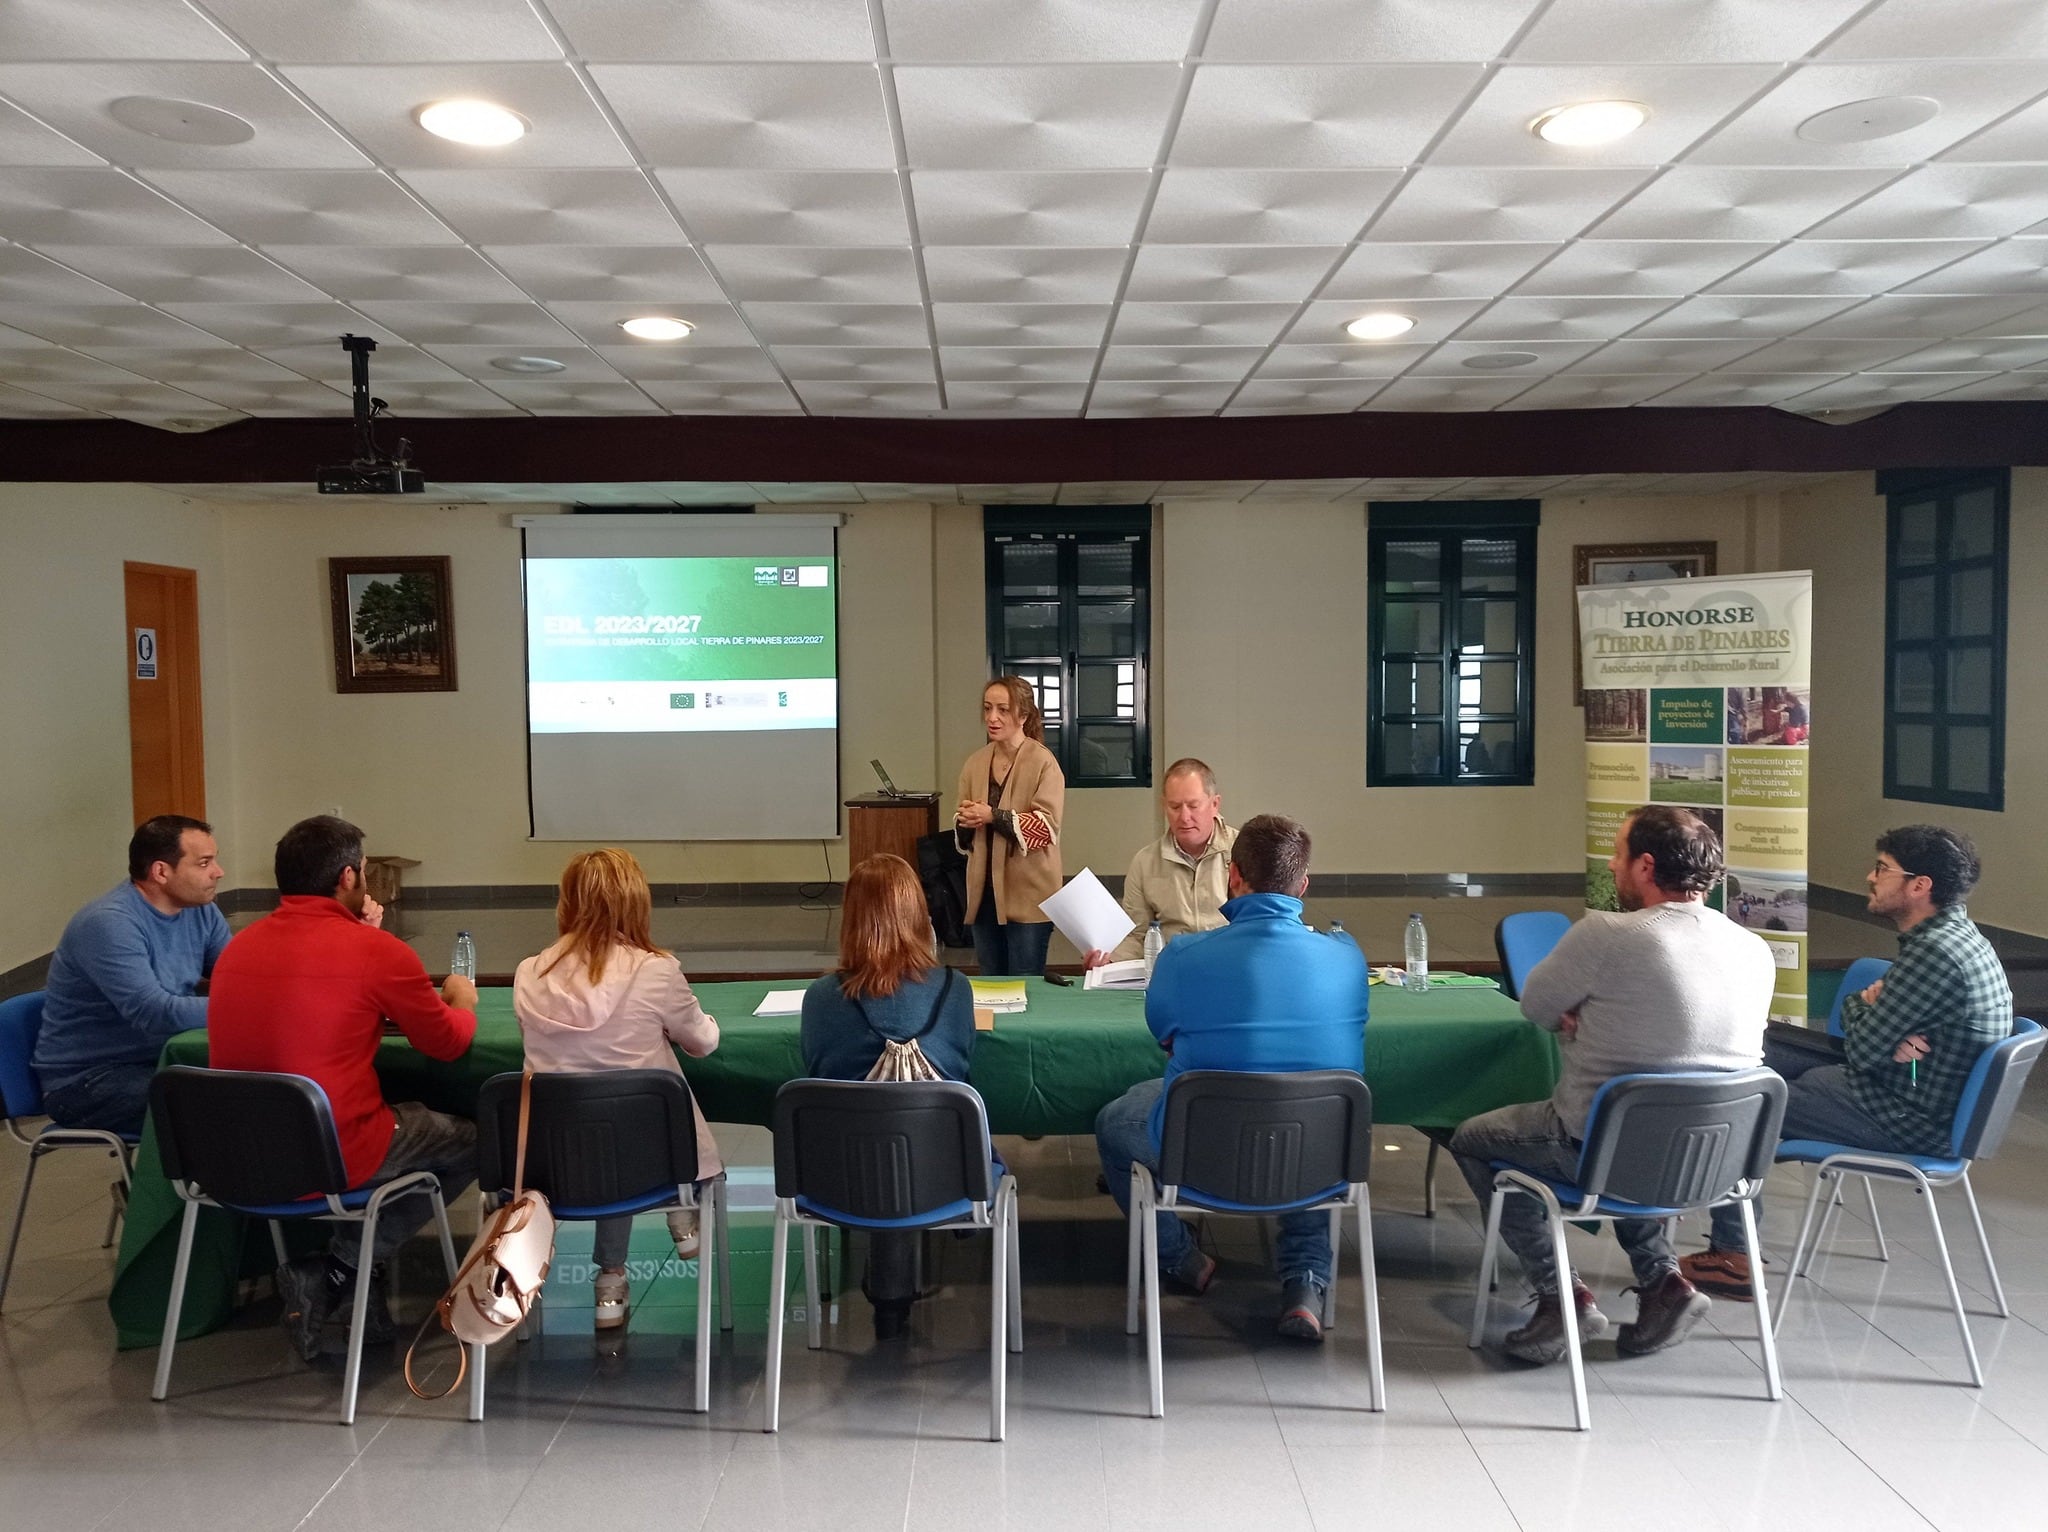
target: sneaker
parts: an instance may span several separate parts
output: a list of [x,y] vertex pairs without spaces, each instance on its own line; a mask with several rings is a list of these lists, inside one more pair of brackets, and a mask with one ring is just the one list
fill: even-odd
[[1212,1283],[1216,1270],[1216,1261],[1195,1247],[1178,1265],[1165,1268],[1165,1274],[1179,1285],[1198,1296],[1204,1294]]
[[[338,1356],[346,1354],[355,1293],[356,1274],[330,1260],[327,1267],[328,1307],[319,1342],[321,1354]],[[389,1307],[387,1274],[382,1266],[372,1269],[365,1315],[364,1345],[389,1345],[396,1336],[396,1325]]]
[[1636,1321],[1622,1325],[1617,1340],[1617,1350],[1625,1355],[1646,1355],[1679,1345],[1711,1308],[1711,1299],[1675,1269],[1653,1287],[1629,1289],[1639,1295]]
[[873,1328],[876,1341],[889,1341],[902,1338],[908,1333],[912,1304],[910,1299],[879,1300],[873,1303]]
[[1754,1302],[1753,1276],[1749,1256],[1742,1252],[1709,1249],[1684,1256],[1679,1263],[1679,1271],[1688,1282],[1703,1293],[1740,1302]]
[[[1557,1294],[1538,1294],[1530,1321],[1504,1338],[1505,1353],[1518,1360],[1545,1365],[1561,1360],[1566,1356],[1566,1341],[1560,1301]],[[1571,1284],[1580,1341],[1600,1338],[1608,1332],[1609,1321],[1598,1308],[1594,1294],[1575,1276]]]
[[616,1329],[625,1325],[628,1314],[630,1288],[627,1276],[623,1271],[600,1271],[593,1280],[594,1312],[594,1327],[601,1331]]
[[700,1230],[699,1210],[695,1208],[679,1208],[670,1211],[667,1216],[667,1227],[676,1247],[679,1258],[686,1261],[694,1259],[698,1256],[700,1248]]
[[309,1255],[286,1262],[275,1270],[275,1282],[282,1304],[280,1321],[301,1359],[309,1364],[317,1359],[321,1351],[321,1333],[329,1314],[331,1291],[327,1276],[327,1258],[323,1255]]
[[1281,1311],[1276,1327],[1279,1335],[1319,1344],[1323,1338],[1324,1291],[1309,1281],[1296,1281],[1287,1283],[1283,1291]]

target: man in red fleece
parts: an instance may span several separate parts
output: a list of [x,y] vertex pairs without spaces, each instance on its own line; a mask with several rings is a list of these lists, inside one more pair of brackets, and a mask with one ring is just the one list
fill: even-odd
[[[293,825],[278,842],[274,859],[279,908],[233,937],[214,966],[208,1011],[210,1064],[213,1068],[294,1073],[314,1079],[329,1099],[350,1184],[358,1185],[420,1170],[433,1171],[452,1200],[476,1175],[475,1124],[413,1103],[386,1104],[375,1068],[383,1018],[390,1017],[420,1053],[450,1061],[467,1051],[475,1033],[476,988],[470,979],[452,975],[437,993],[419,957],[400,939],[375,927],[380,911],[366,898],[362,831],[335,816],[316,816]],[[360,1225],[338,1225],[326,1256],[301,1257],[278,1268],[284,1325],[306,1361],[318,1355],[329,1315],[346,1315],[361,1265]],[[395,1203],[381,1219],[370,1258],[373,1273],[425,1220],[424,1198],[406,1198],[420,1216],[408,1219]],[[379,1288],[373,1288],[365,1340],[389,1339],[392,1325]]]

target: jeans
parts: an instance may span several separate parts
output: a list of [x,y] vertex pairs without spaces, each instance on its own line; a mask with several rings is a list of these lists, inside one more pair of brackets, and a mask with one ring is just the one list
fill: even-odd
[[970,930],[980,971],[985,976],[1038,976],[1044,974],[1053,926],[1049,921],[998,921],[993,893],[985,894]]
[[[1888,1130],[1858,1106],[1851,1093],[1845,1064],[1827,1062],[1826,1057],[1766,1040],[1763,1063],[1788,1081],[1788,1097],[1781,1138],[1817,1140],[1882,1151],[1895,1149]],[[1740,1211],[1732,1205],[1713,1210],[1709,1239],[1711,1249],[1726,1251],[1744,1250]]]
[[[1120,1210],[1129,1218],[1131,1165],[1141,1162],[1157,1175],[1159,1156],[1150,1128],[1151,1115],[1165,1088],[1163,1079],[1144,1080],[1102,1109],[1095,1124],[1098,1149],[1107,1185]],[[1320,1294],[1327,1291],[1332,1280],[1333,1262],[1327,1210],[1279,1214],[1275,1248],[1276,1263],[1282,1284],[1310,1283]],[[1172,1272],[1190,1262],[1198,1250],[1188,1225],[1172,1212],[1162,1210],[1157,1214],[1159,1261],[1162,1271]]]
[[[1498,1159],[1543,1177],[1572,1181],[1578,1173],[1581,1145],[1567,1130],[1550,1101],[1507,1106],[1469,1119],[1450,1134],[1447,1144],[1483,1210],[1489,1207],[1494,1189],[1494,1172],[1489,1162]],[[1520,1260],[1527,1280],[1537,1296],[1557,1295],[1562,1287],[1546,1211],[1536,1197],[1512,1191],[1503,1198],[1499,1235]],[[1614,1234],[1629,1257],[1638,1285],[1650,1289],[1677,1268],[1666,1219],[1623,1219],[1612,1222]]]
[[44,1092],[44,1110],[54,1123],[64,1127],[100,1129],[140,1135],[147,1114],[148,1090],[157,1068],[154,1063],[125,1063],[93,1066]]
[[[411,1102],[394,1105],[397,1123],[391,1144],[372,1181],[390,1180],[402,1174],[423,1170],[434,1172],[440,1182],[444,1203],[452,1200],[474,1182],[477,1173],[476,1128],[473,1122],[439,1113]],[[379,1220],[370,1262],[373,1267],[386,1261],[425,1222],[425,1208],[418,1210],[420,1215],[409,1219],[400,1212],[401,1204],[417,1204],[422,1198],[410,1195],[388,1205]],[[361,1224],[339,1224],[329,1244],[330,1254],[347,1268],[360,1269]]]
[[[624,1214],[593,1220],[592,1263],[600,1270],[621,1270],[627,1265],[635,1214]],[[708,1218],[708,1182],[699,1182],[699,1218]],[[673,1210],[666,1216],[675,1217]],[[672,1224],[669,1233],[675,1233]]]
[[907,1305],[917,1297],[921,1234],[918,1230],[883,1231],[869,1231],[866,1269],[862,1285],[865,1296],[877,1309],[887,1304]]

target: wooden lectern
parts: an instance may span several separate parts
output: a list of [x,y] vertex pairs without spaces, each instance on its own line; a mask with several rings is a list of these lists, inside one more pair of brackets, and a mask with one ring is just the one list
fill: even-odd
[[870,855],[888,853],[902,857],[915,872],[919,865],[917,842],[920,837],[938,833],[938,794],[903,794],[895,796],[868,794],[843,801],[848,810],[849,870]]

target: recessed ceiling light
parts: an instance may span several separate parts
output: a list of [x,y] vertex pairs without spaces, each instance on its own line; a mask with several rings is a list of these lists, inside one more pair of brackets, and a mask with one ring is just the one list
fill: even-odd
[[1541,359],[1536,353],[1524,351],[1503,351],[1473,355],[1463,358],[1461,365],[1469,369],[1485,371],[1504,371],[1529,365]]
[[253,126],[242,118],[224,110],[196,102],[141,96],[126,96],[109,103],[107,113],[124,127],[163,141],[210,146],[228,146],[248,141],[256,134]]
[[497,369],[514,374],[550,374],[566,371],[566,364],[558,360],[538,356],[513,355],[490,358],[489,365]]
[[1938,115],[1942,107],[1936,99],[1924,96],[1896,96],[1873,98],[1845,104],[1820,112],[1800,123],[1794,132],[1802,141],[1826,144],[1844,144],[1868,142],[1902,133],[1922,125]]
[[1416,322],[1412,317],[1389,311],[1382,311],[1365,314],[1347,323],[1344,328],[1353,338],[1361,340],[1383,340],[1397,337],[1413,329]]
[[619,327],[634,338],[652,341],[672,341],[684,339],[692,333],[695,327],[691,322],[668,317],[648,316],[619,321]]
[[528,128],[526,120],[514,112],[490,102],[477,99],[463,98],[430,103],[418,109],[414,115],[419,125],[427,131],[448,140],[476,147],[499,147],[514,142],[525,134]]
[[1546,112],[1531,123],[1531,131],[1550,143],[1571,147],[1597,146],[1618,140],[1639,128],[1649,115],[1646,106],[1630,101],[1601,101],[1574,104]]

